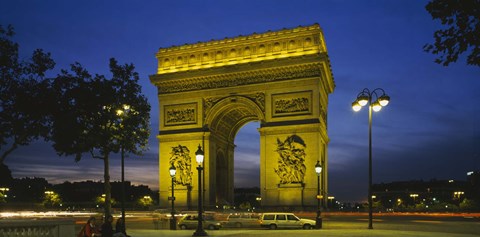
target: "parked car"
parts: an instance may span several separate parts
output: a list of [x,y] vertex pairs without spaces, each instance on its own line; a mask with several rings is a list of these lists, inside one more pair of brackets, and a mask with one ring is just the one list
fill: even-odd
[[260,221],[260,226],[270,228],[268,229],[287,228],[294,228],[313,229],[315,226],[315,221],[308,219],[302,219],[296,216],[292,213],[264,213],[260,216],[259,223]]
[[[155,230],[156,229],[168,228],[169,222],[171,218],[171,209],[157,209],[152,212],[152,218]],[[181,218],[181,217],[186,214],[181,213],[183,212],[175,211],[175,217],[177,220]]]
[[259,221],[259,214],[255,213],[250,213],[246,212],[248,213],[233,213],[228,215],[227,219],[223,224],[223,226],[228,227],[234,227],[238,228],[247,227],[258,227]]
[[[186,214],[185,216],[181,217],[179,221],[178,222],[178,227],[181,229],[196,229],[198,224],[198,215],[196,214]],[[212,230],[216,230],[221,229],[222,225],[219,221],[215,220],[213,215],[208,214],[204,214],[203,217],[203,227]]]

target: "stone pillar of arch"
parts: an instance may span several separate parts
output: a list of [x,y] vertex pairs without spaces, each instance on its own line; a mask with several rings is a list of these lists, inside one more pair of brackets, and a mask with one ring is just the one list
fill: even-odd
[[157,54],[158,64],[157,74],[151,76],[150,80],[158,88],[159,108],[159,191],[161,207],[169,207],[168,198],[172,188],[168,169],[173,164],[177,169],[175,190],[176,205],[188,209],[196,208],[199,191],[195,158],[195,152],[200,144],[205,153],[203,188],[202,193],[206,206],[233,204],[235,136],[241,127],[251,121],[259,121],[260,144],[254,144],[260,147],[260,183],[262,206],[274,208],[303,208],[316,206],[317,178],[313,168],[318,160],[324,167],[321,178],[321,192],[325,198],[328,193],[327,181],[328,173],[327,145],[329,141],[327,133],[327,114],[328,96],[335,88],[322,31],[317,23],[309,26],[251,35],[160,49]]

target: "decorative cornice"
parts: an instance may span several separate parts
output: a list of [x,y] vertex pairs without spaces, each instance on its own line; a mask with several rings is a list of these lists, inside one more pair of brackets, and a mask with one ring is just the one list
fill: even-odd
[[222,67],[228,65],[232,65],[263,61],[282,58],[323,53],[327,52],[322,31],[317,23],[310,26],[299,27],[277,31],[270,31],[260,34],[254,33],[247,36],[240,36],[232,38],[226,38],[222,40],[214,40],[207,42],[201,42],[194,44],[186,44],[182,46],[174,46],[167,48],[160,48],[156,55],[158,62],[158,74],[170,73],[209,68]]
[[295,65],[275,68],[271,68],[248,71],[241,71],[228,73],[208,75],[174,80],[163,80],[161,75],[156,75],[151,77],[158,89],[158,94],[164,94],[200,90],[220,88],[239,86],[277,81],[297,79],[300,78],[317,77],[321,76],[324,68],[321,62],[312,63]]

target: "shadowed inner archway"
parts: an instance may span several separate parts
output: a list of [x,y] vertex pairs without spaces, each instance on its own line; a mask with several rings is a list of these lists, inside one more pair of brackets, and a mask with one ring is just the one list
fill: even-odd
[[207,114],[206,119],[210,133],[211,140],[214,145],[212,152],[216,160],[215,174],[216,178],[215,191],[217,205],[233,204],[234,199],[234,152],[235,146],[234,142],[236,134],[246,123],[253,121],[263,121],[263,113],[257,105],[248,98],[239,96],[231,96],[220,100]]

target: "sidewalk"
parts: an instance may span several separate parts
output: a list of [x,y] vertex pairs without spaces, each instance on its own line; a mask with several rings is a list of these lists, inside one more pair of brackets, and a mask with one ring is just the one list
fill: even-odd
[[[333,237],[366,237],[370,236],[377,237],[387,237],[391,236],[412,237],[478,237],[478,235],[460,234],[437,232],[409,231],[388,230],[350,229],[343,230],[339,229],[308,230],[258,230],[217,230],[207,231],[209,236],[247,237],[252,236],[285,236],[306,237],[310,236]],[[134,230],[129,230],[127,233],[133,237],[157,237],[161,236],[184,237],[191,237],[196,230],[146,230],[136,229]]]

